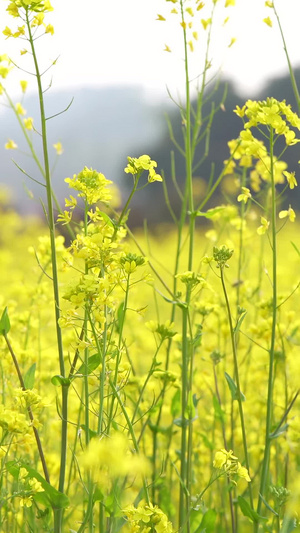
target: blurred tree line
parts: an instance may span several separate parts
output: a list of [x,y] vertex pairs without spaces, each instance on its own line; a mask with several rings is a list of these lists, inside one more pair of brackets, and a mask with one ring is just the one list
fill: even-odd
[[[53,186],[62,206],[69,191],[64,179],[81,171],[84,166],[92,167],[103,173],[120,187],[124,201],[129,193],[131,176],[124,174],[127,156],[136,157],[146,153],[159,163],[157,171],[164,174],[170,201],[175,212],[179,210],[179,198],[171,178],[171,152],[174,151],[174,167],[178,187],[182,187],[185,174],[185,160],[170,138],[169,121],[175,141],[183,148],[182,119],[179,108],[171,102],[164,105],[158,101],[147,100],[143,88],[136,86],[113,87],[85,87],[47,93],[46,112],[51,116],[66,108],[73,96],[74,100],[68,111],[48,122],[48,138],[53,169]],[[242,121],[233,111],[238,104],[241,108],[247,99],[264,99],[271,96],[291,104],[293,111],[297,109],[289,75],[272,79],[260,92],[241,95],[230,81],[211,82],[205,91],[203,114],[204,124],[211,113],[213,104],[217,110],[211,125],[209,142],[205,147],[206,137],[196,146],[195,163],[202,162],[195,170],[195,192],[198,199],[204,198],[208,180],[213,175],[216,180],[223,168],[223,161],[229,158],[228,141],[237,138],[242,127]],[[40,176],[34,161],[28,155],[28,149],[12,110],[2,105],[0,109],[0,147],[1,151],[0,183],[12,189],[12,203],[17,210],[24,213],[37,212],[43,215],[40,199],[43,195],[43,189],[20,172],[12,159],[32,177],[39,181]],[[155,183],[136,194],[131,207],[129,222],[131,226],[142,225],[145,217],[151,225],[172,220],[166,205],[161,183]],[[34,92],[25,95],[24,105],[28,116],[33,116],[35,128],[39,131],[37,98]],[[287,150],[283,158],[288,164],[288,170],[298,173],[300,156],[299,145],[297,144]],[[300,210],[300,177],[298,187],[286,194],[285,203],[291,202],[295,210]],[[225,191],[221,184],[207,208],[227,201]],[[5,150],[4,146],[8,139],[12,139],[17,143],[19,150]],[[41,156],[40,136],[35,132],[29,132],[37,146],[37,153]],[[57,158],[52,144],[62,142],[64,153]],[[300,67],[295,73],[296,79],[300,82]],[[234,202],[237,194],[234,190],[229,200]],[[194,110],[197,103],[193,100]],[[14,102],[19,101],[16,95]]]
[[[209,149],[206,155],[206,136],[198,145],[195,152],[195,167],[200,160],[201,164],[195,171],[195,188],[196,198],[200,200],[204,197],[207,183],[212,175],[217,179],[224,166],[224,162],[229,156],[228,141],[238,137],[242,127],[242,120],[233,111],[237,105],[242,107],[247,99],[264,100],[270,95],[280,101],[285,100],[297,113],[297,107],[289,76],[286,76],[272,80],[260,91],[254,96],[247,95],[243,96],[237,93],[233,84],[229,82],[216,83],[207,89],[203,113],[204,128],[208,120],[214,103],[216,107],[223,103],[213,118],[209,140]],[[176,180],[179,186],[183,184],[185,173],[185,160],[170,138],[169,131],[166,131],[162,140],[152,146],[144,144],[144,152],[150,154],[152,159],[158,161],[158,169],[163,172],[168,190],[168,195],[175,212],[178,213],[180,201],[172,180],[171,159],[170,153],[174,151],[174,156]],[[155,224],[162,221],[171,221],[171,217],[167,209],[161,184],[156,182],[139,193],[133,203],[130,219],[132,225],[141,225],[144,218],[148,220],[149,224]],[[299,187],[286,191],[285,196],[286,205],[290,202],[295,210],[300,210],[300,189],[299,166],[300,155],[299,144],[288,148],[282,158],[288,165],[288,171],[295,171],[298,178]],[[182,120],[179,108],[174,105],[174,109],[168,113],[168,120],[172,125],[173,136],[183,148]],[[224,190],[221,183],[207,207],[212,207],[228,200],[228,190]],[[284,146],[278,142],[276,146],[276,155],[279,155]],[[295,71],[296,79],[300,81],[300,68]],[[230,200],[235,200],[237,195],[234,190]],[[263,139],[256,130],[254,136]],[[192,105],[195,110],[197,101],[193,100]],[[132,156],[136,155],[133,148]]]

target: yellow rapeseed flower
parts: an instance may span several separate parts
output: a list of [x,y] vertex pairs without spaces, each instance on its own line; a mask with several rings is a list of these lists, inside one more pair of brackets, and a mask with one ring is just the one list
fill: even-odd
[[291,208],[291,205],[290,205],[288,210],[283,210],[279,212],[279,218],[282,219],[288,217],[291,222],[294,222],[296,217],[295,211]]
[[17,103],[15,107],[16,110],[19,115],[25,115],[26,113],[26,111],[21,104],[22,103]]
[[52,36],[54,33],[54,29],[53,25],[49,24],[48,24],[45,29],[45,33],[50,33]]
[[273,25],[272,20],[271,21],[270,17],[265,17],[267,18],[263,19],[263,22],[269,26],[270,27],[274,26]]
[[5,145],[5,149],[9,150],[10,149],[17,149],[18,146],[17,145],[12,139],[9,139],[7,143]]
[[28,81],[24,80],[21,80],[20,83],[21,88],[23,93],[25,93],[28,85]]
[[24,118],[24,124],[26,129],[31,130],[33,129],[33,118],[31,117],[27,117],[29,118]]
[[295,172],[291,172],[291,173],[287,171],[283,171],[283,174],[286,176],[290,189],[294,189],[295,186],[297,186],[297,181],[295,177]]
[[236,38],[234,37],[232,37],[230,42],[228,46],[228,48],[232,47],[235,42],[236,42]]
[[205,31],[207,28],[211,23],[211,18],[207,18],[209,19],[204,20],[206,19],[201,19],[201,23]]
[[252,197],[250,190],[246,187],[242,187],[242,191],[243,191],[237,198],[237,199],[240,203],[242,201],[246,204],[248,200],[248,199]]
[[63,153],[63,149],[62,144],[61,142],[56,142],[58,143],[53,144],[53,146],[56,151],[57,155],[61,155]]
[[265,234],[270,224],[270,223],[266,218],[261,216],[261,227],[260,225],[257,229],[257,233],[260,235]]

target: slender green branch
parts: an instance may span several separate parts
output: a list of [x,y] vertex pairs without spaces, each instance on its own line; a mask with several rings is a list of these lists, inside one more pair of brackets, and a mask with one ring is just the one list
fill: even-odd
[[[46,481],[50,484],[50,479],[48,470],[43,450],[41,442],[38,431],[34,424],[35,422],[31,407],[28,405],[27,409],[29,417],[31,422],[37,446],[41,461]],[[7,346],[12,357],[13,361],[19,380],[22,390],[25,391],[27,390],[25,384],[16,356],[6,333],[3,333]]]
[[[55,227],[54,214],[52,200],[52,190],[48,152],[47,135],[44,101],[41,77],[29,18],[29,8],[25,7],[26,20],[26,24],[28,32],[28,39],[30,44],[35,70],[38,89],[41,122],[44,165],[44,172],[46,185],[47,201],[48,208],[47,215],[47,220],[49,228],[50,238],[53,287],[57,344],[60,372],[61,376],[65,378],[65,370],[62,335],[61,329],[59,324],[60,314],[59,289],[55,239]],[[67,432],[67,400],[68,388],[62,386],[62,420],[61,443],[61,454],[59,484],[59,491],[64,493],[64,487],[66,468]],[[63,517],[63,509],[59,509],[55,515],[56,522],[54,533],[61,533]]]
[[265,495],[269,474],[270,451],[272,439],[270,438],[272,426],[273,408],[274,371],[276,333],[277,313],[277,243],[276,220],[276,194],[274,168],[273,137],[273,128],[270,127],[270,172],[272,199],[271,212],[272,226],[272,318],[271,341],[269,353],[269,367],[268,384],[267,403],[266,422],[264,455],[262,467],[260,487],[260,493],[258,501],[257,512],[260,513],[262,503],[262,499]]
[[[224,266],[220,266],[220,270],[221,280],[227,310],[231,341],[233,357],[234,368],[236,383],[237,393],[237,397],[241,427],[243,444],[245,460],[245,464],[249,473],[250,467],[247,444],[246,431],[242,401],[242,396],[240,384],[239,371],[236,343],[235,335],[232,318],[230,305],[227,293],[224,276]],[[249,489],[250,503],[253,510],[253,500],[252,487],[250,482],[248,486]]]

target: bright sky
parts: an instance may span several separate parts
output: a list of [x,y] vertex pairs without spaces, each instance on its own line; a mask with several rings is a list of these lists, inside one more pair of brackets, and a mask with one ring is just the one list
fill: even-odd
[[[53,78],[53,88],[93,85],[126,84],[139,84],[145,86],[148,98],[161,97],[166,98],[166,85],[175,95],[182,90],[184,81],[182,39],[177,16],[169,13],[175,5],[172,1],[158,0],[64,0],[51,0],[55,11],[46,15],[46,22],[54,24],[55,32],[53,37],[47,36],[37,41],[40,56],[46,67],[60,54],[59,61],[51,71]],[[286,71],[286,59],[273,11],[265,6],[264,0],[236,0],[236,6],[224,8],[225,0],[218,0],[216,14],[216,25],[212,35],[212,45],[209,59],[213,60],[212,72],[221,67],[224,75],[234,80],[242,90],[259,88],[266,79]],[[277,6],[291,58],[294,66],[300,65],[299,29],[300,11],[300,0],[276,0]],[[213,2],[204,0],[205,6],[193,19],[193,30],[198,30],[199,38],[195,51],[191,56],[191,77],[196,77],[203,69],[203,47],[206,34],[199,22],[201,18],[207,19],[211,14],[207,7]],[[0,33],[0,54],[6,53],[20,64],[24,57],[19,56],[20,40],[6,39]],[[9,2],[1,0],[0,15],[1,27],[10,26],[13,30],[17,21],[4,12]],[[269,27],[261,20],[269,15],[273,20],[273,28]],[[156,21],[158,13],[167,17],[167,22]],[[233,36],[238,40],[230,49],[228,45]],[[172,49],[172,53],[164,52],[165,43]],[[229,21],[223,28],[222,23],[226,16],[230,17]],[[195,4],[194,0],[186,0],[186,6]],[[28,75],[22,74],[21,78],[28,79]]]

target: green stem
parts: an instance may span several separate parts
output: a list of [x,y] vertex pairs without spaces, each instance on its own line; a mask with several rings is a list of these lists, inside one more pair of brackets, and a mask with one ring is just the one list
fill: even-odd
[[[29,8],[26,6],[26,23],[28,31],[28,38],[30,45],[34,63],[39,97],[43,152],[45,177],[48,209],[47,216],[47,220],[49,228],[51,251],[52,273],[55,313],[56,333],[60,372],[61,376],[65,378],[65,369],[63,349],[62,333],[59,324],[60,313],[59,292],[59,287],[57,265],[55,239],[55,225],[52,200],[52,190],[49,161],[47,139],[46,119],[41,76],[37,59],[29,18]],[[64,488],[66,465],[67,429],[67,397],[68,391],[62,387],[62,418],[60,472],[59,481],[59,491],[63,493]],[[56,521],[54,532],[60,533],[62,525],[63,514],[63,510],[59,510],[55,519]]]
[[[119,336],[117,354],[116,359],[116,363],[113,381],[116,388],[117,384],[119,365],[121,360],[121,354],[123,338],[123,332],[125,320],[125,317],[128,305],[128,301],[130,282],[130,272],[127,277],[126,285],[125,296],[123,307],[123,311],[120,317],[119,326]],[[106,433],[109,434],[111,424],[113,420],[114,405],[115,399],[115,395],[113,395],[110,407],[107,426]]]
[[275,342],[276,338],[277,306],[277,247],[276,224],[276,193],[274,171],[273,137],[273,129],[271,126],[270,131],[270,173],[271,181],[272,203],[272,260],[272,303],[273,307],[272,312],[272,320],[271,341],[269,353],[269,369],[268,382],[267,405],[266,421],[265,440],[265,446],[261,477],[260,492],[258,501],[257,512],[260,514],[262,502],[262,498],[265,495],[269,474],[270,451],[272,439],[270,437],[272,425],[273,403],[274,375]]
[[[189,353],[188,330],[188,309],[191,292],[189,287],[187,287],[186,296],[186,308],[183,309],[182,320],[182,394],[181,417],[182,421],[181,436],[181,461],[180,474],[181,478],[180,489],[179,514],[179,528],[186,524],[187,533],[190,531],[190,523],[188,511],[189,510],[190,480],[188,474],[190,468],[187,458],[187,452],[191,445],[190,439],[192,438],[191,432],[187,436],[187,428],[185,424],[185,415],[190,387],[189,378]],[[188,265],[188,270],[192,270],[193,264],[193,254],[195,223],[193,195],[192,170],[191,118],[190,84],[189,75],[188,48],[186,31],[185,26],[183,0],[180,0],[181,16],[183,29],[184,49],[185,79],[186,108],[185,111],[185,144],[186,178],[183,207],[184,212],[186,201],[190,212],[189,227],[189,242]],[[189,486],[185,486],[187,482]],[[190,460],[190,453],[188,457]]]
[[[3,86],[3,91],[8,101],[9,105],[13,111],[20,127],[22,131],[28,146],[31,154],[44,180],[46,180],[45,170],[42,165],[37,155],[32,142],[22,121],[20,116],[15,107],[12,100],[7,92]],[[51,194],[56,207],[59,213],[62,214],[62,210],[60,206],[59,202],[54,191],[51,185]],[[69,224],[66,227],[66,228],[71,238],[74,238],[74,232]],[[27,174],[26,174],[29,178],[45,187],[48,186],[36,180]],[[23,169],[17,165],[20,170]]]
[[[44,454],[42,446],[37,428],[34,425],[34,419],[31,407],[28,405],[27,409],[30,420],[31,421],[34,434],[43,469],[46,481],[50,484],[49,474]],[[4,333],[4,337],[8,348],[13,360],[14,365],[17,373],[22,390],[25,391],[27,390],[23,378],[17,359],[6,333]]]
[[[242,401],[242,397],[240,385],[239,371],[236,345],[235,334],[233,326],[231,311],[224,278],[224,266],[220,266],[220,270],[221,280],[226,306],[228,317],[233,357],[234,369],[236,382],[237,392],[237,397],[241,427],[244,452],[246,467],[249,473],[250,470],[247,443],[243,408]],[[253,510],[253,502],[252,487],[250,482],[248,486],[249,491],[250,503]]]
[[[236,528],[234,512],[233,501],[232,491],[228,490],[229,498],[230,513],[231,519],[231,525],[232,533],[236,533]],[[221,410],[222,406],[221,399],[219,391],[217,376],[215,364],[213,364],[213,368],[215,387],[215,388],[217,399]],[[227,437],[226,439],[225,424],[223,416],[220,421],[221,423],[221,427],[224,445],[224,449],[228,450]],[[227,483],[228,489],[230,488],[230,480],[231,479],[227,478]]]
[[138,409],[148,382],[152,375],[155,368],[157,364],[157,356],[163,341],[161,341],[157,348],[153,358],[152,361],[151,366],[144,383],[141,389],[138,400],[135,404],[135,406],[131,422],[133,426],[134,424]]
[[141,176],[136,176],[134,179],[134,185],[132,190],[121,213],[119,217],[118,223],[116,227],[115,228],[112,238],[113,241],[115,237],[118,229],[121,225],[124,217],[125,216],[129,205],[137,189],[139,178]]
[[[114,384],[112,379],[110,377],[109,379],[109,383],[113,392],[113,393],[117,400],[124,416],[127,423],[128,430],[130,435],[131,436],[134,448],[137,454],[139,454],[139,447],[137,439],[135,434],[134,429],[129,416],[126,409],[125,405],[120,396],[119,392]],[[147,502],[148,506],[150,502],[148,488],[145,477],[143,477],[143,487],[145,498]]]
[[275,15],[276,16],[279,28],[286,57],[288,65],[291,83],[298,108],[298,112],[300,113],[300,97],[296,80],[294,74],[292,66],[288,52],[284,35],[280,21],[280,19],[277,12],[273,0],[273,8]]

